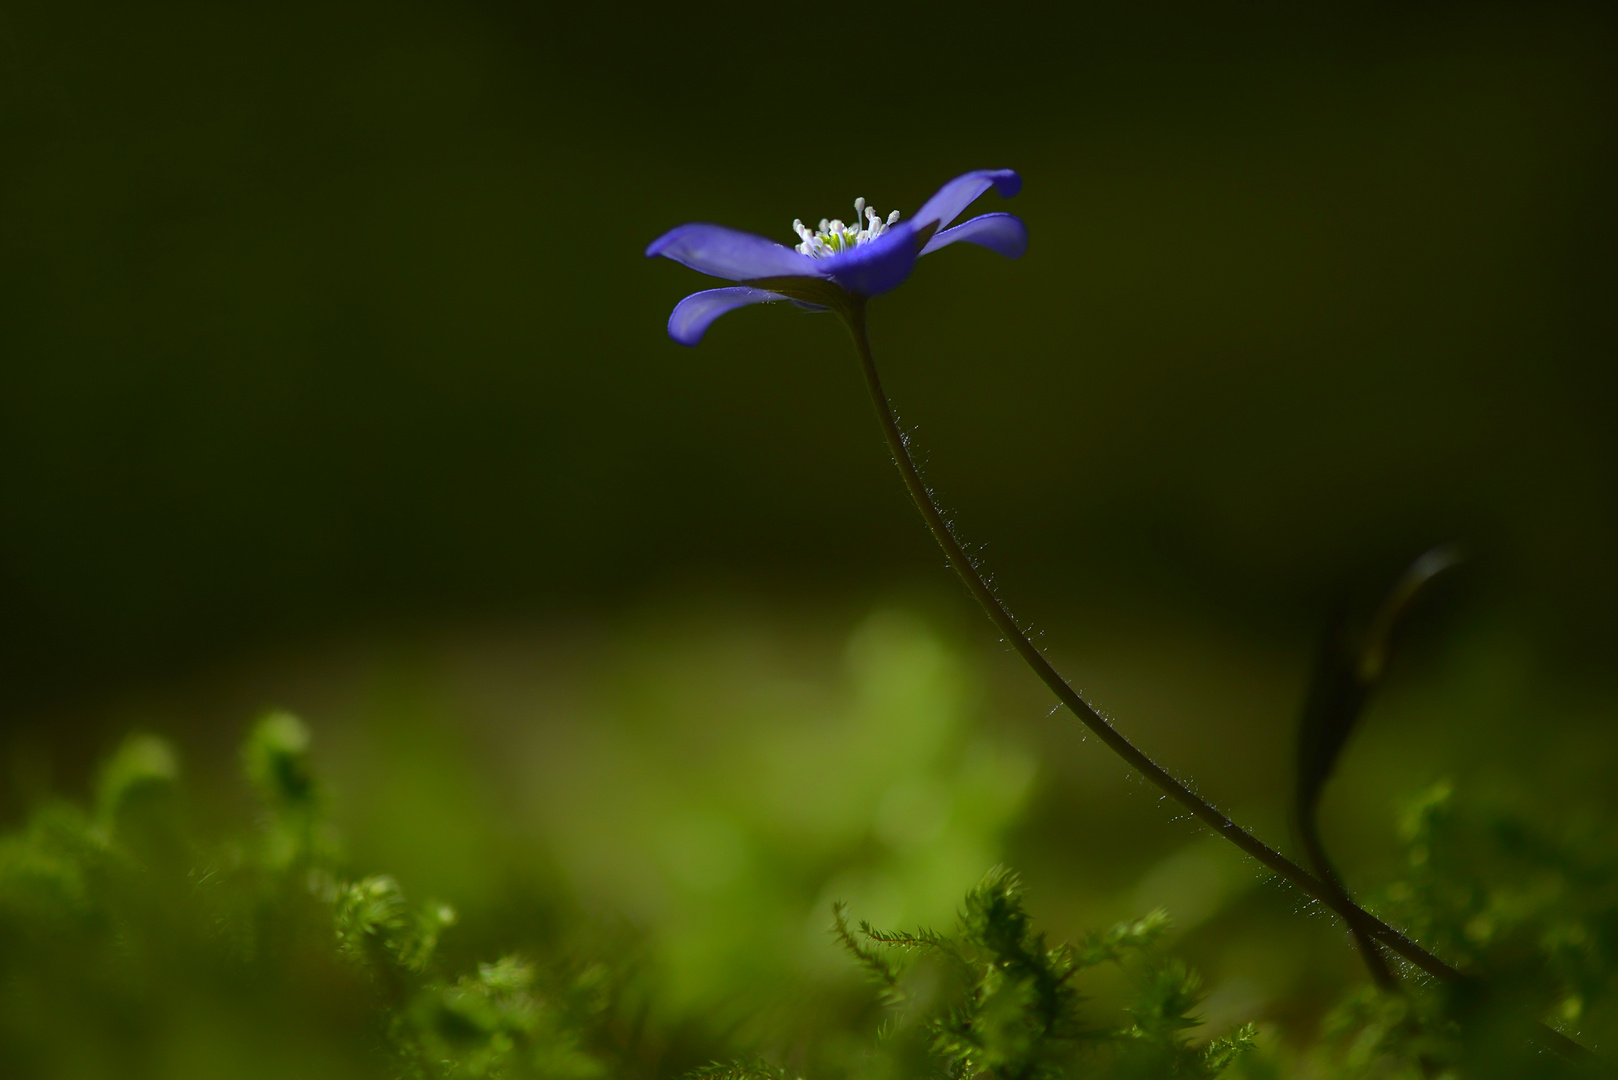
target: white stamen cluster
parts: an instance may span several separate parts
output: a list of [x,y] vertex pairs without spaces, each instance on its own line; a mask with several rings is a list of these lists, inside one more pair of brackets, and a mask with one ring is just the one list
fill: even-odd
[[809,230],[801,220],[794,220],[793,228],[803,241],[794,249],[805,255],[816,258],[828,257],[870,242],[885,233],[901,217],[898,211],[892,212],[884,221],[875,209],[867,207],[863,198],[857,198],[854,203],[855,217],[851,226],[838,219],[821,219],[816,231]]

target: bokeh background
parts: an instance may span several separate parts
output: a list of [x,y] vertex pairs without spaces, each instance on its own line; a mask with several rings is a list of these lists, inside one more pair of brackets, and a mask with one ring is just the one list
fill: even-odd
[[1167,904],[1223,1018],[1304,1025],[1357,971],[1341,932],[1185,822],[1049,705],[949,577],[889,464],[843,332],[831,321],[771,306],[727,316],[695,351],[668,342],[663,320],[698,276],[640,251],[672,224],[712,219],[788,240],[791,219],[846,215],[855,196],[906,211],[968,167],[1017,167],[1033,246],[1019,263],[952,248],[872,308],[876,353],[941,497],[1051,656],[1128,734],[1272,841],[1289,845],[1292,727],[1316,641],[1334,604],[1365,602],[1423,547],[1456,540],[1472,558],[1415,630],[1326,799],[1325,830],[1352,886],[1373,889],[1393,865],[1395,804],[1439,778],[1510,793],[1552,815],[1609,808],[1618,638],[1618,426],[1614,426],[1618,43],[1612,14],[1596,5],[1066,5],[1061,7],[564,5],[527,3],[117,4],[13,0],[0,20],[0,747],[7,822],[45,792],[81,793],[94,763],[131,727],[171,736],[200,787],[230,813],[236,741],[264,707],[293,708],[311,724],[357,864],[456,903],[489,946],[557,890],[645,932],[669,1002],[732,1036],[765,987],[848,977],[823,937],[835,897],[877,921],[948,920],[963,890],[997,859],[1025,873],[1036,913],[1060,935]]

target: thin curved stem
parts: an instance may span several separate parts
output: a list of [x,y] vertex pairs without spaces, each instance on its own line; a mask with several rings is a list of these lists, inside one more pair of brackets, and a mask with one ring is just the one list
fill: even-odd
[[[1304,848],[1323,886],[1329,890],[1339,902],[1338,911],[1345,905],[1363,914],[1363,910],[1354,905],[1326,853],[1312,807],[1299,806],[1298,821]],[[1387,992],[1397,990],[1399,983],[1374,936],[1375,928],[1367,925],[1363,917],[1347,918],[1351,934],[1373,981],[1381,991]]]
[[[1168,772],[1121,734],[1054,669],[987,585],[953,533],[917,470],[880,380],[868,340],[864,299],[855,298],[841,313],[850,329],[884,436],[915,506],[967,589],[1027,665],[1089,730],[1148,780],[1231,843],[1339,915],[1353,928],[1359,928],[1429,974],[1450,982],[1466,981],[1467,976],[1333,889],[1298,864],[1253,836]],[[1590,1051],[1543,1024],[1541,1036],[1565,1056],[1585,1059]]]

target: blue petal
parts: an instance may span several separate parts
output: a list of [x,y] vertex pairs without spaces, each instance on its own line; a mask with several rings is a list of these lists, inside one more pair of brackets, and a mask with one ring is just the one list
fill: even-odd
[[677,227],[656,240],[645,250],[648,257],[661,255],[711,276],[734,280],[789,276],[820,276],[815,260],[794,250],[760,236],[713,224],[693,223]]
[[1028,243],[1028,229],[1021,219],[1008,213],[996,212],[978,216],[934,235],[919,253],[924,255],[953,243],[963,241],[976,244],[1009,258],[1018,258],[1026,251]]
[[1022,181],[1017,173],[1008,169],[996,170],[978,170],[964,174],[946,183],[912,217],[912,222],[919,230],[934,222],[939,230],[946,228],[975,200],[993,186],[1003,198],[1011,198],[1020,191]]
[[699,292],[685,297],[674,309],[669,319],[668,330],[670,337],[679,344],[693,346],[698,344],[713,321],[732,310],[752,304],[779,301],[786,298],[764,290],[745,287],[728,287]]
[[918,255],[914,223],[900,223],[875,240],[830,257],[815,260],[818,272],[852,294],[863,297],[875,296],[895,288],[909,276]]

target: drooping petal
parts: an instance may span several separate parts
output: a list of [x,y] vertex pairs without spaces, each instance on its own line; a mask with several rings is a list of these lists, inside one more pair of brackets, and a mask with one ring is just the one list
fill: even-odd
[[764,237],[714,224],[692,223],[677,227],[654,241],[646,250],[647,257],[663,256],[704,273],[731,280],[792,276],[820,276],[815,260]]
[[867,297],[878,295],[896,287],[909,276],[918,253],[914,226],[902,222],[876,239],[830,257],[815,260],[818,270],[836,284],[856,296]]
[[919,230],[934,222],[939,230],[946,229],[967,207],[992,186],[1004,198],[1011,198],[1021,190],[1021,178],[1014,170],[978,170],[964,174],[946,183],[923,205],[910,220]]
[[699,292],[686,297],[676,305],[669,319],[668,330],[670,337],[679,344],[693,346],[698,344],[711,324],[722,315],[743,306],[784,300],[782,296],[764,290],[746,287],[728,287]]
[[1022,219],[1008,213],[996,212],[978,216],[935,234],[919,253],[924,255],[950,244],[963,241],[981,246],[1009,258],[1018,258],[1027,250],[1028,230]]

